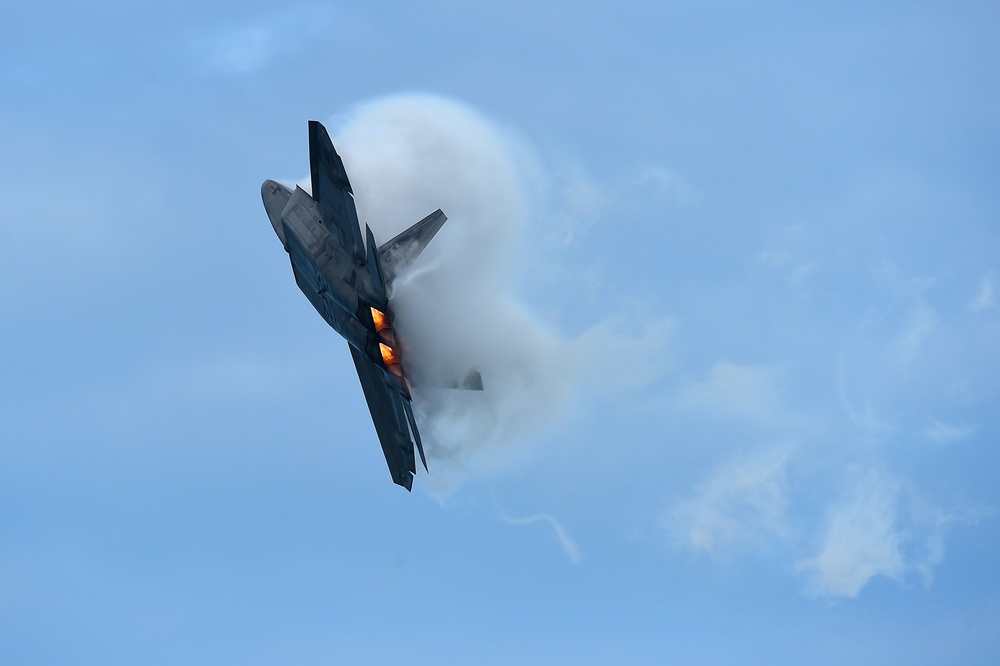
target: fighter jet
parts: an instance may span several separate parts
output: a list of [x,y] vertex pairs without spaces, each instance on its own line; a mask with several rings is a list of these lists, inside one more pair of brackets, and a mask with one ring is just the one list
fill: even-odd
[[298,186],[292,190],[270,179],[262,184],[262,201],[274,230],[289,255],[296,283],[325,321],[347,341],[393,481],[410,491],[415,471],[414,443],[426,471],[426,460],[411,405],[411,395],[402,352],[393,329],[393,314],[388,295],[392,280],[412,262],[447,220],[440,208],[381,246],[366,223],[363,238],[352,190],[342,159],[337,153],[326,129],[318,121],[309,121],[311,195]]

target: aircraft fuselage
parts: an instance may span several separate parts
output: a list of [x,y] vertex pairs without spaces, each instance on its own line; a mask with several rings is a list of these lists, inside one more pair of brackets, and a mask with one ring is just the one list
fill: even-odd
[[262,187],[262,198],[272,226],[291,258],[296,280],[300,288],[322,317],[354,347],[380,365],[385,362],[380,345],[389,341],[377,332],[371,309],[375,308],[392,320],[387,300],[375,287],[369,267],[356,263],[353,253],[348,253],[320,216],[317,202],[299,186],[294,191],[272,180],[266,180]]

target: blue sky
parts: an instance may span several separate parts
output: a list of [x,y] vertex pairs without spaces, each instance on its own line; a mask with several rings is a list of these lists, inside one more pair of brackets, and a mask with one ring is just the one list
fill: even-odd
[[[646,8],[619,3],[176,3],[162,7],[54,2],[6,9],[0,32],[0,376],[0,656],[5,663],[645,663],[992,664],[1000,657],[999,383],[1000,359],[1000,58],[991,3],[672,3]],[[416,405],[432,454],[411,495],[391,484],[345,345],[301,297],[259,199],[260,182],[307,177],[306,120],[328,124],[358,192],[359,212],[384,238],[441,205],[450,219],[397,299],[400,322],[436,361],[469,360],[484,369],[485,397],[422,392]]]

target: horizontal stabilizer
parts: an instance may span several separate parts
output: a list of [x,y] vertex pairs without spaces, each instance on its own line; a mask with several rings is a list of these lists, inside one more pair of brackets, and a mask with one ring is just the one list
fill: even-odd
[[422,251],[442,226],[447,219],[446,215],[439,209],[379,247],[379,254],[386,283],[391,283],[396,276],[403,272]]

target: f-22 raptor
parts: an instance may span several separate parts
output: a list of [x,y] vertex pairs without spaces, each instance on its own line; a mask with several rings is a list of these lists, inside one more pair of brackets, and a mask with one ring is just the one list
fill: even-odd
[[347,340],[393,481],[410,491],[415,471],[414,443],[426,471],[426,460],[411,405],[411,396],[400,347],[393,329],[393,315],[388,295],[392,281],[423,249],[447,220],[440,208],[382,245],[378,245],[368,224],[362,237],[352,189],[344,165],[323,125],[316,121],[309,121],[311,195],[298,186],[292,190],[270,179],[262,184],[262,200],[271,223],[289,256],[297,285],[328,324]]

